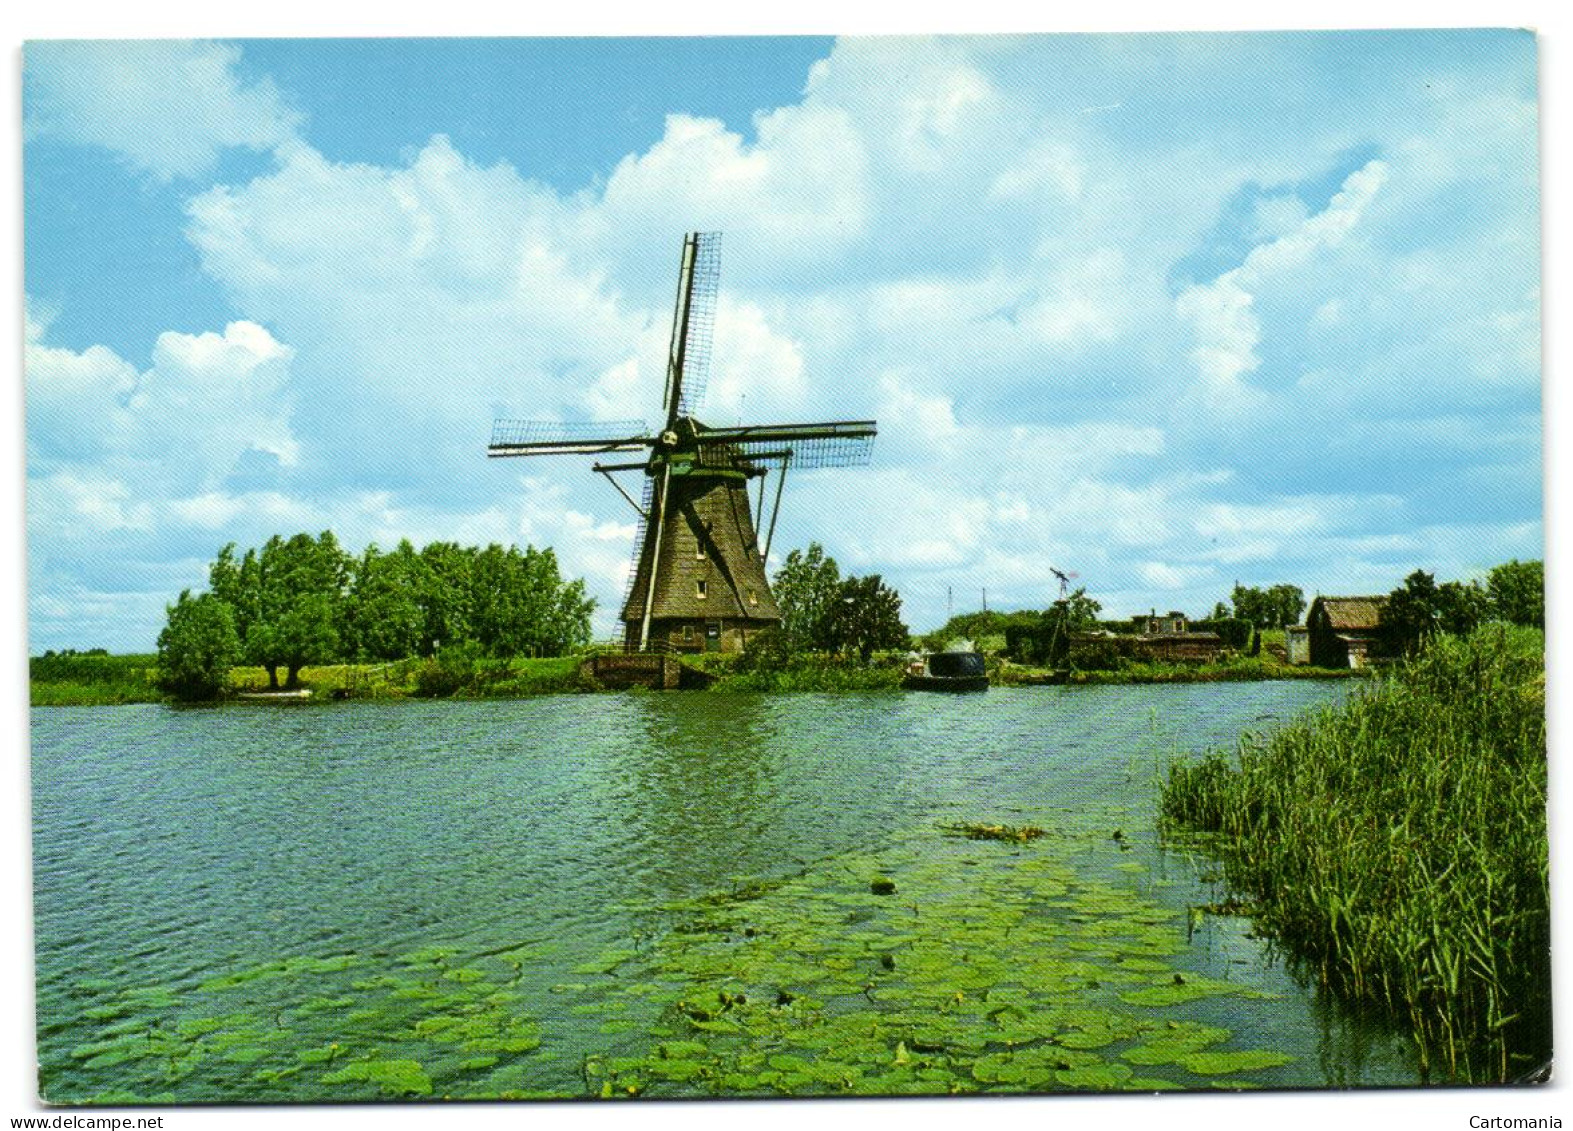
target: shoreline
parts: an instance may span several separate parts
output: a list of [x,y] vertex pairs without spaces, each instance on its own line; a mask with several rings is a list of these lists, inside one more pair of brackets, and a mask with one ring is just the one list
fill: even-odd
[[[409,680],[365,680],[367,670],[395,665],[343,665],[309,670],[299,687],[314,694],[295,702],[482,700],[521,699],[563,694],[617,694],[627,690],[599,687],[577,677],[578,658],[564,670],[515,672],[491,686],[459,688],[448,694],[422,694]],[[1370,680],[1379,676],[1373,669],[1348,670],[1262,665],[1258,670],[1221,665],[1146,666],[1128,671],[1079,671],[1062,678],[1034,668],[991,672],[992,688],[1127,686],[1166,684],[1287,682],[1306,680]],[[684,692],[704,694],[901,691],[901,668],[878,667],[870,669],[807,665],[778,672],[721,674],[711,686]],[[67,680],[29,680],[29,706],[36,708],[88,706],[176,705],[177,701],[150,684],[95,683]],[[239,704],[241,697],[270,691],[264,681],[233,682],[229,693],[209,705]],[[515,662],[563,668],[562,660]]]

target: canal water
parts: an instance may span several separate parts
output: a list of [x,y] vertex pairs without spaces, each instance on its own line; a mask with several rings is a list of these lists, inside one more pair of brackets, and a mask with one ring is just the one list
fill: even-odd
[[[1418,1083],[1401,1035],[1345,1014],[1251,934],[1249,921],[1199,910],[1221,897],[1206,857],[1160,843],[1154,804],[1164,766],[1340,699],[1347,684],[1306,682],[1009,689],[962,697],[898,693],[815,695],[639,694],[178,710],[160,706],[37,709],[32,712],[35,900],[41,1090],[61,1102],[301,1100],[386,1097],[934,1090],[980,1087],[1337,1087]],[[817,1077],[791,1051],[856,1021],[863,1061]],[[1047,835],[1022,843],[966,840],[964,824],[1038,826]],[[920,1004],[953,1028],[924,1044],[909,1034]],[[1091,1011],[1035,992],[1073,978]],[[1032,1072],[1007,1067],[1015,1048],[1041,1054]]]

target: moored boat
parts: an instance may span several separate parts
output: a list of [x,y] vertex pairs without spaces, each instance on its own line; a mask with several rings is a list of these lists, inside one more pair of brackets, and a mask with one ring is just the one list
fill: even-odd
[[947,651],[927,654],[913,661],[903,680],[903,687],[910,690],[963,692],[984,691],[989,687],[989,681],[983,655],[975,651]]

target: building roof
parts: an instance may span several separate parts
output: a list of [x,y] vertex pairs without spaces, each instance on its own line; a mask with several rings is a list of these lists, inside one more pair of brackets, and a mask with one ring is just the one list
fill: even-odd
[[1338,631],[1350,631],[1373,630],[1379,628],[1381,612],[1389,600],[1385,594],[1376,596],[1318,597],[1312,605],[1320,604],[1327,614],[1331,628]]

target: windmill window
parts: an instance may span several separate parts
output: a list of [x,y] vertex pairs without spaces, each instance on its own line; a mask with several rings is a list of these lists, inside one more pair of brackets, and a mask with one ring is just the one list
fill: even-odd
[[758,602],[757,593],[753,590],[748,590],[748,601],[751,606],[757,606]]
[[682,636],[685,643],[690,643],[694,640],[693,625],[684,625],[683,628]]
[[699,578],[696,582],[696,597],[704,600],[707,596],[707,581]]
[[695,556],[696,560],[704,560],[708,557],[706,548],[703,542],[699,540],[695,547]]

